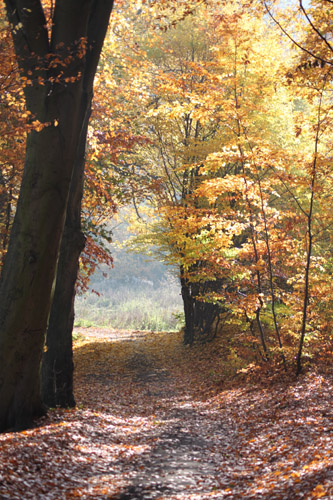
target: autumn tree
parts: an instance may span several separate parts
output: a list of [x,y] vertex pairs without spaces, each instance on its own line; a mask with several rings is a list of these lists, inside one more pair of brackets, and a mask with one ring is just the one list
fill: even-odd
[[[13,221],[22,176],[25,140],[27,134],[29,130],[40,127],[40,122],[31,118],[28,124],[29,113],[25,109],[24,97],[9,27],[6,23],[4,9],[1,9],[1,65],[2,69],[1,84],[1,147],[2,151],[1,162],[1,215],[0,219],[1,235],[1,255],[0,268],[6,254],[11,226]],[[62,285],[55,295],[53,316],[57,319],[50,323],[48,339],[48,344],[52,344],[53,348],[49,346],[44,355],[44,361],[49,359],[51,368],[50,374],[43,364],[42,381],[42,391],[43,401],[51,406],[61,405],[70,406],[74,401],[72,389],[72,369],[71,328],[64,328],[64,317],[66,317],[66,296],[69,304],[73,304],[74,296],[64,290],[68,288],[67,282],[71,283],[70,290],[75,291],[76,273],[69,273],[71,267],[67,258],[66,271],[60,280]],[[89,218],[89,214],[98,210],[103,213],[104,221],[107,217],[107,207],[109,206],[111,214],[114,209],[114,202],[111,196],[114,190],[109,176],[103,176],[103,203],[101,199],[101,178],[96,183],[96,176],[87,174],[86,179],[87,190],[90,194],[86,202],[87,209],[83,216],[83,233],[80,238],[74,238],[75,231],[73,226],[68,232],[72,232],[72,241],[81,242],[88,236],[87,242],[83,257],[84,266],[79,274],[79,288],[86,288],[89,277],[99,262],[110,264],[112,260],[109,251],[103,247],[103,238],[110,238],[100,222],[100,217]],[[70,256],[76,254],[77,262],[79,251],[76,245],[70,244],[68,240],[64,246]],[[72,309],[67,307],[68,318],[73,317]],[[57,311],[56,304],[60,299],[62,307]],[[74,201],[80,205],[80,200],[77,196]],[[55,338],[54,343],[50,342],[50,338]],[[80,211],[78,207],[78,219],[80,218]],[[65,343],[66,333],[68,339]]]
[[27,109],[41,124],[40,129],[30,132],[27,139],[25,167],[15,219],[1,279],[0,339],[1,351],[1,388],[0,430],[12,427],[21,428],[30,424],[33,418],[44,412],[40,395],[40,364],[52,297],[52,291],[70,191],[74,168],[81,147],[84,142],[92,95],[93,80],[112,8],[112,1],[63,2],[59,0],[51,11],[51,23],[46,20],[44,7],[39,1],[17,2],[9,0],[5,2],[23,82]]
[[[203,332],[203,338],[208,334],[222,307],[213,297],[217,289],[225,279],[207,259],[214,229],[205,208],[206,201],[195,195],[196,189],[203,180],[202,173],[206,157],[222,148],[237,147],[234,108],[239,105],[235,102],[235,79],[242,82],[237,92],[242,92],[246,87],[244,76],[235,74],[235,57],[247,76],[247,68],[250,40],[258,26],[251,26],[250,16],[237,24],[239,13],[233,11],[233,5],[231,1],[220,16],[217,6],[211,6],[196,12],[195,18],[188,17],[171,30],[164,33],[153,31],[148,42],[142,37],[135,47],[132,64],[135,68],[135,78],[140,81],[136,95],[143,113],[132,120],[132,126],[138,128],[150,140],[135,152],[135,174],[150,187],[150,193],[154,193],[152,207],[157,215],[156,227],[151,234],[150,242],[156,242],[167,260],[180,263],[180,275],[185,315],[185,341],[191,343],[196,329]],[[210,171],[210,176],[228,175],[240,168],[234,157],[225,167]],[[215,239],[215,256],[220,247]],[[144,69],[141,74],[136,59]],[[251,85],[251,77],[246,80]],[[251,106],[257,105],[253,99]]]
[[[187,289],[197,302],[207,304],[204,315],[208,319],[210,306],[218,304],[223,315],[243,330],[248,325],[254,345],[261,345],[263,359],[277,356],[285,366],[294,357],[300,329],[304,331],[304,312],[311,310],[311,329],[316,332],[326,324],[328,268],[325,246],[321,241],[329,235],[329,215],[322,204],[327,200],[329,152],[327,146],[330,137],[329,100],[320,96],[324,88],[328,91],[329,58],[327,40],[320,40],[325,54],[320,56],[325,64],[294,61],[292,51],[274,25],[269,24],[260,3],[253,2],[245,7],[232,2],[224,2],[223,7],[209,4],[193,18],[187,18],[172,31],[153,31],[147,42],[144,35],[134,43],[128,70],[136,84],[134,98],[142,112],[131,115],[131,126],[149,138],[127,163],[133,168],[132,179],[141,179],[151,189],[144,208],[138,211],[135,245],[157,243],[159,256],[169,262],[178,262]],[[315,213],[318,233],[315,259],[304,260],[304,237]],[[313,175],[312,165],[316,165],[316,188],[312,189],[315,211],[308,205],[308,184]],[[303,282],[313,261],[311,299],[304,294]],[[311,34],[304,30],[305,39],[311,40],[318,59],[319,53]],[[188,317],[187,325],[193,324],[193,309],[190,305]],[[312,19],[324,19],[317,9]],[[304,77],[302,91],[301,78],[308,70],[312,77]],[[328,24],[325,20],[321,33],[327,32]],[[143,216],[148,206],[152,207],[148,217]],[[291,76],[291,68],[296,66],[298,70]],[[317,144],[314,157],[311,144]]]
[[[333,47],[331,42],[332,32],[331,20],[332,14],[332,3],[325,0],[316,0],[309,6],[300,0],[297,9],[289,16],[275,11],[269,3],[264,1],[265,8],[273,22],[291,44],[296,53],[295,61],[288,73],[289,83],[298,99],[304,104],[298,111],[297,135],[303,138],[306,148],[300,159],[304,166],[305,174],[298,176],[288,188],[289,193],[302,222],[302,230],[304,237],[305,247],[300,243],[299,253],[304,256],[296,267],[297,273],[294,279],[299,289],[299,303],[293,303],[293,308],[297,310],[301,325],[297,361],[297,375],[302,371],[302,355],[307,333],[309,343],[318,337],[323,341],[326,333],[331,327],[330,315],[331,299],[328,290],[329,275],[331,271],[331,261],[328,251],[331,238],[332,217],[326,209],[332,182],[330,142],[332,134],[332,108],[329,95],[332,91]],[[292,25],[297,23],[299,29],[296,33]],[[283,179],[284,185],[289,184]]]
[[286,273],[295,293],[284,295],[289,311],[293,311],[294,323],[292,327],[281,324],[282,328],[288,331],[287,335],[293,338],[293,346],[298,340],[297,359],[297,373],[301,372],[301,359],[303,346],[325,345],[326,332],[330,329],[327,312],[330,307],[330,294],[326,292],[329,279],[330,259],[327,253],[327,244],[330,239],[331,218],[325,208],[328,199],[327,190],[331,184],[330,166],[331,160],[328,144],[332,131],[331,124],[331,110],[328,97],[331,91],[332,49],[330,42],[331,32],[331,4],[325,1],[316,1],[310,7],[301,1],[294,7],[279,9],[271,3],[264,0],[263,4],[278,33],[282,33],[286,50],[294,53],[294,59],[285,70],[290,92],[294,95],[295,137],[299,147],[293,148],[292,155],[286,149],[280,161],[284,166],[278,171],[271,161],[271,168],[288,200],[287,205],[296,212],[292,229],[289,222],[288,229],[292,240],[289,246],[290,252],[285,252],[285,263],[289,268]]
[[[164,25],[157,24],[154,16],[150,19],[133,16],[133,20],[135,37],[130,48],[126,50],[121,72],[118,77],[121,83],[120,87],[126,89],[126,82],[131,82],[130,93],[125,91],[122,98],[124,110],[128,117],[128,123],[133,133],[140,134],[143,138],[134,150],[132,155],[123,158],[123,165],[127,170],[129,183],[132,187],[132,200],[138,216],[138,222],[145,220],[140,215],[142,209],[137,210],[142,200],[151,208],[150,217],[161,213],[164,206],[184,206],[186,220],[186,205],[194,190],[199,173],[200,163],[211,148],[218,126],[216,122],[199,121],[200,110],[196,111],[213,78],[207,70],[211,63],[207,34],[208,26],[204,18],[204,14],[196,11],[194,15],[177,21],[175,28],[164,30]],[[193,342],[194,327],[202,331],[203,336],[209,331],[212,321],[208,319],[208,309],[212,310],[211,319],[215,316],[215,306],[201,302],[199,288],[210,286],[207,281],[190,284],[185,275],[184,268],[179,266],[186,322],[186,342]],[[157,221],[157,226],[151,233],[146,224],[145,233],[145,244],[150,245],[151,238],[157,237],[156,242],[167,261],[179,264],[179,254],[188,254],[184,247],[185,241],[180,238],[172,251],[171,241],[167,245],[163,238],[167,233]],[[193,273],[199,275],[200,259],[196,258],[191,264]],[[172,217],[163,219],[165,223],[172,226]],[[150,22],[151,30],[148,35],[146,28],[146,20]],[[130,45],[126,36],[126,47]]]
[[[291,58],[291,48],[272,41],[278,35],[271,31],[264,37],[266,44],[272,35],[269,54],[263,55],[264,46],[256,36],[263,29],[267,31],[267,23],[258,24],[251,37],[254,19],[247,19],[248,11],[234,17],[231,6],[231,17],[225,16],[219,26],[232,40],[228,53],[216,47],[222,58],[227,59],[234,53],[234,60],[224,86],[235,91],[214,101],[221,104],[221,119],[229,124],[229,134],[224,135],[224,149],[208,156],[201,173],[211,178],[203,181],[196,193],[209,199],[211,208],[206,217],[200,215],[202,231],[207,231],[207,217],[213,230],[209,239],[215,239],[214,252],[205,254],[215,268],[216,277],[221,272],[230,284],[215,295],[216,300],[227,302],[234,316],[244,316],[254,334],[253,322],[255,318],[261,343],[267,359],[267,342],[264,334],[262,318],[267,322],[267,313],[271,312],[271,326],[266,333],[272,346],[271,331],[275,332],[277,352],[286,367],[286,347],[289,351],[289,362],[297,355],[297,371],[300,372],[300,358],[307,329],[307,345],[315,345],[316,339],[323,339],[328,329],[327,307],[330,302],[327,286],[330,265],[326,249],[330,232],[331,217],[325,208],[328,186],[331,186],[329,140],[331,136],[331,106],[329,100],[331,73],[327,43],[320,35],[327,32],[328,21],[324,21],[322,11],[309,10],[306,19],[309,29],[304,29],[305,39],[312,40],[315,33],[324,51],[321,57],[318,44],[303,52],[302,60],[316,53],[317,62],[294,62]],[[232,165],[238,168],[221,179],[211,174]],[[323,24],[317,34],[308,16]],[[273,49],[284,50],[284,58],[276,56],[267,64],[273,54]],[[317,64],[320,56],[326,64]],[[227,26],[222,22],[228,18]]]

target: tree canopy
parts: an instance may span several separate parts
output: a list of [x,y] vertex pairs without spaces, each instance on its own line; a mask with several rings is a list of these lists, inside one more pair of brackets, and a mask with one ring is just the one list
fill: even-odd
[[[112,266],[110,220],[118,207],[132,205],[130,221],[134,235],[127,247],[156,253],[159,259],[177,267],[185,313],[184,342],[190,344],[210,340],[227,324],[233,324],[238,345],[252,345],[264,362],[275,362],[302,372],[302,356],[330,343],[332,327],[330,286],[332,270],[331,244],[332,136],[332,2],[315,0],[307,7],[301,0],[296,7],[255,0],[243,4],[232,0],[185,0],[170,2],[119,0],[108,31],[112,0],[5,1],[8,24],[1,13],[0,144],[2,150],[0,180],[0,256],[2,269],[0,291],[0,429],[24,427],[44,411],[42,400],[49,405],[74,405],[72,381],[72,336],[75,288],[86,289],[89,277],[102,262]],[[40,368],[47,329],[42,391],[40,395]]]

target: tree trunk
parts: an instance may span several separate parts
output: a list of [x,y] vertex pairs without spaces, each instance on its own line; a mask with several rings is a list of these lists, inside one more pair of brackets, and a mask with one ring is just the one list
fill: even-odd
[[[22,73],[31,79],[32,85],[25,88],[27,107],[33,114],[35,119],[47,126],[38,132],[34,131],[29,134],[27,141],[25,166],[17,209],[0,283],[0,432],[10,428],[21,429],[30,426],[33,419],[44,412],[40,394],[40,366],[52,298],[52,291],[54,283],[72,176],[85,116],[81,116],[84,84],[93,80],[112,7],[112,0],[56,0],[50,41],[48,36],[45,17],[39,0],[5,0],[9,19],[13,26],[13,38]],[[61,80],[55,80],[58,69],[36,67],[36,57],[45,62],[57,54],[60,61],[69,46],[74,55],[67,66],[62,71]],[[87,40],[88,49],[98,40],[98,50],[91,50],[85,57],[78,48],[82,40]],[[39,77],[45,80],[41,86]]]
[[83,80],[83,90],[81,112],[83,124],[75,164],[67,210],[65,226],[58,265],[56,286],[50,316],[46,339],[46,350],[43,355],[42,366],[42,400],[48,407],[71,407],[75,405],[75,400],[73,392],[73,368],[72,335],[74,319],[75,284],[79,267],[79,258],[85,243],[85,238],[81,228],[81,205],[83,193],[86,141],[93,94],[93,80],[106,31],[110,13],[104,12],[108,7],[111,12],[110,2],[98,0],[99,11],[97,7],[92,15],[88,37],[90,41],[87,57],[87,68]]
[[73,391],[73,366],[72,335],[74,320],[75,285],[79,268],[79,257],[85,245],[85,237],[81,229],[81,205],[83,194],[85,155],[87,131],[91,105],[91,98],[86,98],[86,117],[81,136],[71,187],[64,230],[59,258],[56,283],[46,338],[46,349],[43,354],[41,375],[42,383],[42,400],[47,407],[75,407],[75,401]]
[[[76,404],[73,392],[73,368],[72,334],[74,319],[75,285],[79,267],[79,258],[85,243],[85,238],[81,228],[81,205],[83,193],[86,141],[93,94],[93,79],[106,31],[108,18],[103,10],[95,9],[94,19],[88,32],[88,39],[94,41],[89,46],[87,57],[87,69],[83,82],[83,92],[81,108],[81,114],[84,118],[75,164],[67,210],[65,226],[58,265],[56,286],[50,316],[46,339],[46,350],[43,355],[42,368],[42,400],[48,406],[72,407]],[[106,2],[99,2],[105,9]],[[96,29],[99,25],[101,29]]]
[[191,289],[187,279],[184,277],[182,267],[181,265],[181,275],[180,279],[181,283],[181,291],[183,302],[185,322],[184,337],[184,345],[192,345],[194,341],[194,318],[193,303],[191,295]]
[[84,247],[85,238],[82,232],[74,230],[65,225],[57,273],[55,292],[52,304],[46,339],[46,349],[43,355],[41,378],[42,378],[42,400],[47,407],[75,407],[73,389],[72,333],[74,320],[74,309],[75,285],[78,269],[79,256]]
[[[52,287],[55,275],[69,188],[75,149],[71,139],[68,143],[65,138],[74,135],[75,126],[65,131],[52,126],[40,132],[32,132],[28,140],[25,171],[19,201],[3,270],[0,293],[0,431],[9,427],[22,428],[29,424],[33,416],[40,415],[43,411],[39,393],[40,389],[39,373],[45,333],[50,309]],[[52,168],[45,168],[50,163],[49,154],[51,158]]]

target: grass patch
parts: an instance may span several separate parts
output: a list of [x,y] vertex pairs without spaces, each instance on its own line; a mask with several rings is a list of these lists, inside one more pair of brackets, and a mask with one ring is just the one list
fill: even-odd
[[77,297],[75,305],[75,327],[106,327],[124,329],[153,330],[162,331],[160,330],[177,331],[183,326],[182,315],[182,304],[178,283],[166,281],[157,287],[145,282],[140,286],[126,286],[115,283],[113,287],[103,289],[100,296],[90,292],[82,296]]

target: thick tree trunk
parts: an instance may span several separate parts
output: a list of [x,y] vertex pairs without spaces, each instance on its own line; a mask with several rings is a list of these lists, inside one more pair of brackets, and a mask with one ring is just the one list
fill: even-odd
[[[50,309],[52,287],[55,275],[67,201],[76,146],[71,136],[75,136],[76,125],[67,117],[68,131],[51,125],[39,133],[31,132],[27,145],[27,158],[19,202],[3,271],[0,292],[0,430],[10,427],[21,428],[29,424],[33,416],[41,414],[43,410],[39,394],[40,390],[39,373],[45,333]],[[77,111],[67,104],[74,117]]]
[[87,97],[84,104],[86,108],[86,117],[80,140],[71,187],[64,230],[59,258],[56,283],[46,338],[46,349],[43,354],[41,375],[42,381],[42,399],[44,404],[49,407],[75,407],[75,401],[73,391],[73,367],[72,334],[74,322],[74,310],[75,288],[79,267],[79,257],[85,245],[85,237],[81,229],[81,205],[83,194],[85,155],[87,130],[91,104],[91,99]]
[[75,407],[73,389],[72,333],[74,320],[74,308],[75,284],[77,276],[79,257],[85,242],[85,238],[82,232],[74,230],[67,226],[64,231],[60,256],[57,273],[57,279],[46,339],[46,349],[43,355],[41,378],[42,378],[42,401],[49,407]]
[[201,342],[205,342],[213,338],[216,332],[213,332],[213,327],[218,317],[221,310],[220,305],[208,302],[200,301],[194,298],[194,317],[195,333],[197,333],[199,338]]
[[[30,132],[27,142],[25,167],[20,195],[0,285],[0,431],[11,428],[18,429],[30,426],[34,417],[41,415],[44,410],[40,394],[40,366],[52,298],[52,294],[73,171],[85,117],[82,113],[83,88],[93,80],[112,7],[112,0],[57,0],[55,4],[51,41],[49,39],[42,7],[39,1],[21,0],[5,0],[9,19],[15,28],[12,34],[23,75],[31,76],[32,85],[26,88],[27,107],[41,123],[50,124],[38,132]],[[55,79],[55,69],[41,69],[36,64],[36,56],[45,62],[59,52],[59,61],[68,47],[74,54],[66,68],[62,70],[61,82]],[[90,52],[85,58],[78,48],[81,40],[86,40]],[[39,84],[39,77],[46,79],[43,85]]]
[[86,141],[93,94],[93,81],[103,43],[112,6],[112,2],[105,0],[96,0],[96,9],[92,12],[88,34],[88,40],[90,40],[87,57],[87,68],[83,80],[83,92],[81,106],[81,114],[83,118],[83,124],[75,164],[68,204],[65,227],[58,265],[56,286],[51,311],[46,340],[46,351],[43,356],[42,369],[42,400],[48,406],[70,407],[75,405],[75,400],[73,392],[73,368],[72,334],[74,319],[75,284],[79,267],[79,257],[84,247],[85,239],[81,229],[81,205],[83,193]]

